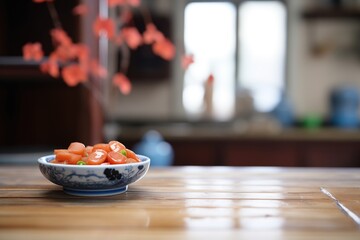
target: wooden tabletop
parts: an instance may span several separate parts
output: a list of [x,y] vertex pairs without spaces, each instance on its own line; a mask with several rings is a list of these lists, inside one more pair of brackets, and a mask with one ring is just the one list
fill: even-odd
[[127,192],[119,195],[107,197],[78,197],[67,195],[62,192],[62,188],[51,183],[43,177],[36,166],[0,166],[0,239],[127,239],[293,239],[360,239],[360,169],[270,168],[201,167],[151,168],[143,179],[129,187]]

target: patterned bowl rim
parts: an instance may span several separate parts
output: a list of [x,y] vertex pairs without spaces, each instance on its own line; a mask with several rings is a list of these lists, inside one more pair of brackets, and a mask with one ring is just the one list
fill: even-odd
[[91,169],[95,168],[104,169],[111,167],[112,168],[122,167],[133,166],[138,166],[151,163],[150,162],[150,158],[146,156],[137,154],[138,157],[140,158],[141,162],[135,163],[120,164],[100,165],[75,165],[56,163],[52,163],[48,161],[55,159],[55,155],[53,153],[52,155],[48,155],[38,158],[38,163],[43,165],[57,167],[71,168],[80,169]]

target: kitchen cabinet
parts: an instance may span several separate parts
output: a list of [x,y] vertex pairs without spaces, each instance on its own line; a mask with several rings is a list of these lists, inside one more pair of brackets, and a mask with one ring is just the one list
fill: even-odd
[[208,165],[231,166],[275,166],[298,167],[360,167],[360,142],[356,141],[326,141],[328,140],[306,141],[299,140],[293,141],[274,141],[269,139],[265,140],[260,138],[257,140],[234,140],[236,139],[217,141],[219,140],[207,141],[192,140],[184,141],[170,141],[175,151],[175,165]]
[[[174,165],[192,165],[207,166],[211,165],[220,166],[274,166],[297,167],[360,167],[360,130],[348,131],[337,129],[324,129],[311,131],[300,129],[290,129],[281,131],[277,133],[236,133],[231,128],[217,129],[214,127],[208,127],[204,129],[196,129],[180,131],[178,130],[171,130],[171,127],[161,128],[153,127],[163,135],[164,139],[172,145],[175,154]],[[143,133],[141,128],[124,128],[118,139],[130,147],[134,146],[140,140]]]

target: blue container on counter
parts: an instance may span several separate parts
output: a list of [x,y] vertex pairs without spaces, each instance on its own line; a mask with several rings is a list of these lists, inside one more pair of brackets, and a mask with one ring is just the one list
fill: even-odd
[[336,88],[331,92],[330,96],[331,118],[331,122],[334,126],[342,128],[357,128],[359,125],[359,112],[358,114],[359,106],[359,92],[355,87],[347,86],[346,86]]
[[162,167],[169,166],[173,164],[174,152],[172,146],[168,142],[164,141],[162,135],[158,132],[154,130],[150,130],[144,134],[141,141],[134,146],[134,151],[138,154],[148,156],[151,160],[151,166],[158,167]]
[[279,123],[284,127],[289,127],[293,125],[294,121],[294,114],[292,105],[284,92],[282,95],[279,102],[271,112],[270,112],[272,116],[276,118]]

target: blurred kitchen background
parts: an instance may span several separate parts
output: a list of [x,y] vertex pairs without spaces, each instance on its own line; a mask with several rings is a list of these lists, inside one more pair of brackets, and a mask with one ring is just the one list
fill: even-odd
[[[31,162],[34,157],[48,152],[55,148],[63,148],[73,141],[81,141],[88,144],[116,139],[144,154],[152,155],[154,166],[180,165],[273,166],[360,167],[359,95],[360,85],[360,0],[334,0],[234,1],[143,0],[142,4],[148,8],[156,25],[175,44],[177,52],[175,59],[169,62],[152,55],[148,48],[142,47],[132,52],[128,76],[133,85],[132,94],[124,96],[112,86],[110,81],[106,82],[101,103],[83,86],[69,88],[63,82],[40,73],[37,64],[22,61],[22,47],[26,42],[43,41],[45,52],[52,48],[48,34],[52,25],[45,5],[37,5],[28,0],[15,1],[5,0],[0,3],[0,162]],[[75,42],[80,41],[88,43],[111,73],[117,72],[122,56],[118,47],[105,41],[96,42],[91,32],[91,18],[101,13],[118,20],[118,11],[107,12],[106,0],[92,1],[90,12],[86,17],[72,16],[72,10],[80,1],[63,0],[56,3],[63,25]],[[193,54],[194,62],[186,70],[181,67],[183,54]],[[140,19],[138,27],[144,29]]]

